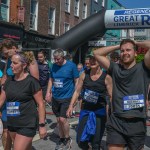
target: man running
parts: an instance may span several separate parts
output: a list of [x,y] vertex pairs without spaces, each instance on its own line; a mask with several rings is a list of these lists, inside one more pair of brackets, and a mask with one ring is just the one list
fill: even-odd
[[[107,141],[109,150],[123,150],[126,144],[130,150],[140,150],[144,148],[144,143],[146,131],[145,121],[146,115],[146,102],[148,87],[148,73],[150,68],[150,41],[136,42],[129,39],[125,39],[121,41],[120,45],[104,47],[98,49],[94,51],[94,55],[101,66],[107,70],[111,74],[113,81],[112,105],[112,113],[108,121],[107,126]],[[149,49],[145,55],[144,61],[136,64],[135,58],[137,55],[136,50],[137,46],[149,48]],[[120,49],[120,57],[122,65],[112,62],[105,56],[114,51]]]

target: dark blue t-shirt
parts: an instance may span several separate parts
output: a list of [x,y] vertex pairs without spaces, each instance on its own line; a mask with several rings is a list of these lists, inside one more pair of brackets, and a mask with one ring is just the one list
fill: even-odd
[[63,65],[61,66],[56,65],[58,64],[53,64],[53,65],[50,72],[50,78],[54,79],[53,80],[53,96],[57,101],[57,99],[59,100],[68,99],[72,97],[74,90],[75,85],[74,80],[74,79],[79,77],[79,74],[76,66],[73,62],[69,61],[65,61],[67,62]]

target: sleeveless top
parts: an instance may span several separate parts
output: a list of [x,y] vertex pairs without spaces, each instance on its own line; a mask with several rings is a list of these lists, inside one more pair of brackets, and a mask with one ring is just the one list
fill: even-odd
[[105,108],[106,104],[106,99],[107,91],[105,83],[106,73],[104,72],[102,72],[101,76],[95,81],[92,80],[90,76],[90,70],[86,70],[88,71],[85,71],[85,78],[83,82],[83,88],[82,95],[83,93],[82,97],[83,95],[82,109],[91,110],[91,111],[103,108]]

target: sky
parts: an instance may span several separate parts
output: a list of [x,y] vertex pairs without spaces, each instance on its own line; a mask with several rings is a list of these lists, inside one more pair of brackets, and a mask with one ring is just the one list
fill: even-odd
[[150,8],[150,0],[118,0],[118,2],[122,4],[125,8],[131,8],[129,9],[134,8]]

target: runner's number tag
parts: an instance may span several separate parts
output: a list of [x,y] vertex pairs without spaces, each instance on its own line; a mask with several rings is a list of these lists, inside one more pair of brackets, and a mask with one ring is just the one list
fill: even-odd
[[63,88],[63,80],[61,79],[54,79],[54,82],[53,83],[55,88]]
[[84,100],[88,102],[96,104],[98,100],[100,94],[96,92],[86,89],[84,92]]
[[6,104],[7,112],[7,116],[19,116],[20,114],[20,109],[19,111],[20,103],[21,102],[7,102]]
[[142,94],[140,95],[135,95],[127,96],[123,97],[123,104],[124,110],[130,110],[144,107],[144,95]]

